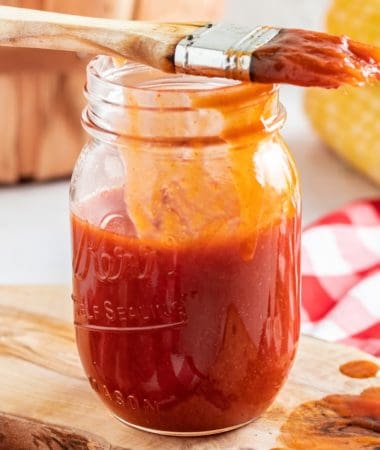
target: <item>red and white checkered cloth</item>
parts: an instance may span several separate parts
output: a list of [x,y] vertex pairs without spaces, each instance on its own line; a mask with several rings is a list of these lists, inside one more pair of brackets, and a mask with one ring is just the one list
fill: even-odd
[[354,346],[372,354],[380,355],[380,199],[369,201],[357,201],[327,216],[307,227],[303,233],[302,250],[302,332],[330,341],[335,341]]

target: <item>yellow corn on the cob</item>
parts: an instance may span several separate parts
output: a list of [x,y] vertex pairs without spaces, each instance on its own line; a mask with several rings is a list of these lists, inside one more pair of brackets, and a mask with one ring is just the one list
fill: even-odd
[[[349,88],[345,87],[338,90],[311,89],[307,91],[305,103],[306,110],[314,127],[328,146],[356,168],[380,185],[380,85],[362,88]],[[330,33],[337,34],[345,34],[357,40],[380,46],[380,0],[334,0],[327,18],[327,28]]]

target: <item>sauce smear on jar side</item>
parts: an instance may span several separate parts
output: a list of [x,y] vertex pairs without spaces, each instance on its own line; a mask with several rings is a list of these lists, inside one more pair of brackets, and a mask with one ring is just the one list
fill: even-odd
[[[73,289],[77,342],[83,365],[93,388],[118,418],[135,425],[158,430],[182,432],[219,430],[249,421],[261,414],[273,400],[286,378],[295,354],[299,331],[298,288],[294,267],[299,261],[298,231],[300,218],[294,214],[255,231],[255,250],[252,258],[242,258],[241,247],[244,243],[244,236],[239,235],[217,240],[201,239],[187,243],[167,244],[131,237],[133,224],[121,211],[125,210],[123,189],[101,193],[84,201],[72,216],[74,268]],[[103,210],[116,212],[102,219]]]

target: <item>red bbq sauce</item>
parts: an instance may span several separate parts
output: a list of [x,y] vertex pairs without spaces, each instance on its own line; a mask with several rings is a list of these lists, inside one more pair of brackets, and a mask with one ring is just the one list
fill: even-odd
[[[273,400],[285,380],[294,357],[299,330],[298,287],[294,266],[298,264],[298,245],[294,245],[299,229],[299,217],[283,218],[269,227],[256,230],[254,255],[250,260],[241,256],[242,235],[210,243],[203,239],[186,244],[170,245],[130,237],[133,227],[128,217],[123,214],[124,197],[122,189],[100,193],[77,206],[72,217],[74,278],[73,289],[77,344],[84,368],[93,388],[118,418],[132,424],[151,429],[181,432],[223,429],[249,421],[262,413]],[[118,213],[102,218],[103,213],[112,209]]]
[[277,36],[266,44],[260,47],[253,53],[250,71],[252,81],[264,83],[283,83],[301,86],[313,86],[325,88],[337,88],[343,85],[361,85],[380,80],[380,49],[369,45],[354,41],[345,36],[336,36],[320,32],[298,29],[282,29]]

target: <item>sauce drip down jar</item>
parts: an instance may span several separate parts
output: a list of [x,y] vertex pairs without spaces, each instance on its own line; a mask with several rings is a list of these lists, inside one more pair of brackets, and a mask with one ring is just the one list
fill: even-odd
[[86,91],[88,105],[83,114],[83,124],[91,138],[79,157],[71,181],[71,212],[73,255],[73,296],[77,344],[84,369],[92,387],[117,418],[130,425],[165,434],[188,435],[210,434],[238,427],[256,418],[271,404],[286,378],[294,358],[299,334],[299,280],[300,198],[298,180],[293,161],[279,133],[285,114],[279,102],[277,87],[224,80],[166,74],[135,64],[118,65],[109,57],[98,57],[89,64]]

